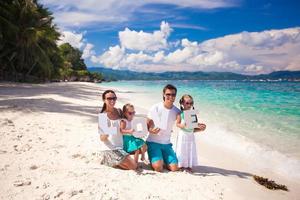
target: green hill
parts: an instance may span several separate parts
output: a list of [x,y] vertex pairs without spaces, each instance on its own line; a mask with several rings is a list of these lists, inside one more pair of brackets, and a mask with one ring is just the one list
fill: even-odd
[[108,68],[104,68],[92,67],[87,69],[92,72],[99,72],[103,74],[106,81],[123,80],[262,80],[300,80],[300,71],[281,71],[273,72],[269,74],[253,75],[254,76],[248,75],[244,75],[235,73],[227,72],[204,72],[200,71],[194,72],[166,72],[160,73],[138,72],[126,70],[115,70]]

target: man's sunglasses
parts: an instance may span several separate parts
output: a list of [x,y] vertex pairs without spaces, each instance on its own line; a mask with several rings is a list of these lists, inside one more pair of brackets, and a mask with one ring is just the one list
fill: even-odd
[[117,99],[117,97],[107,97],[106,100],[112,101],[110,100],[116,101]]
[[172,97],[176,97],[176,93],[166,93],[165,95],[169,97],[172,96]]

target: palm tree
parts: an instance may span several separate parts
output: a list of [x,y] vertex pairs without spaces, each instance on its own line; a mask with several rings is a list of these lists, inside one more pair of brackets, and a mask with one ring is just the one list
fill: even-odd
[[49,79],[62,62],[62,59],[59,58],[58,48],[55,42],[59,39],[59,34],[56,27],[53,23],[53,18],[50,12],[35,0],[1,0],[0,5],[0,63],[2,70],[7,74],[11,76],[13,75],[16,81],[20,79],[20,74],[22,75],[20,80],[25,80],[29,75],[38,77],[40,79]]

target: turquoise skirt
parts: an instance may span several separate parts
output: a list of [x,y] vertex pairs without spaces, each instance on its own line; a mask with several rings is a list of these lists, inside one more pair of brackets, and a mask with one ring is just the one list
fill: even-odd
[[124,150],[128,153],[130,153],[139,149],[145,144],[145,141],[139,138],[137,138],[132,135],[123,135],[123,150]]

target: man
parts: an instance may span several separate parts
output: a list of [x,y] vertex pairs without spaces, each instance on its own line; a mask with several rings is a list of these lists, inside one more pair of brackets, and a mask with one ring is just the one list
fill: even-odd
[[[177,92],[177,88],[174,86],[169,84],[164,87],[163,92],[163,102],[153,105],[150,110],[148,114],[148,129],[150,134],[147,139],[148,152],[148,156],[152,167],[155,171],[162,172],[164,164],[171,171],[178,171],[178,161],[175,153],[172,147],[170,140],[173,127],[176,120],[176,116],[181,112],[177,107],[173,105],[176,97]],[[160,116],[164,116],[163,118]],[[160,119],[161,121],[157,120]]]

